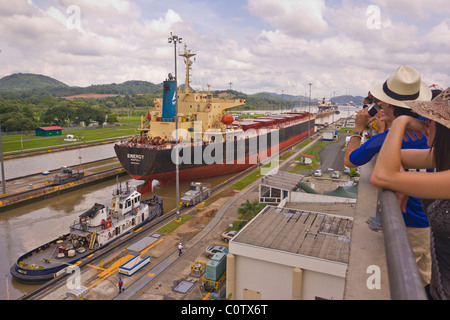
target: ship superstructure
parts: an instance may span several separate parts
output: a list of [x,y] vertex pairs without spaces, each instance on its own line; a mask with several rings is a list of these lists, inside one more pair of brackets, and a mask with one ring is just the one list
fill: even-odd
[[[178,119],[179,141],[193,140],[201,140],[204,132],[211,129],[223,131],[226,129],[226,124],[222,120],[226,110],[239,106],[244,105],[245,100],[241,99],[224,99],[214,98],[208,87],[208,92],[195,92],[190,90],[190,72],[193,63],[191,59],[196,53],[187,49],[186,44],[184,50],[178,54],[186,60],[186,74],[184,90],[175,88],[176,81],[174,77],[170,74],[163,84],[163,98],[158,98],[154,99],[155,110],[149,112],[147,115],[148,124],[143,116],[141,120],[140,133],[138,142],[147,144],[162,145],[171,143],[175,143],[175,134],[176,122]],[[176,115],[175,95],[178,95],[178,115]]]
[[331,103],[331,101],[327,101],[324,97],[321,102],[320,100],[318,103],[318,110],[319,114],[321,112],[336,111],[338,110],[338,106],[334,104]]

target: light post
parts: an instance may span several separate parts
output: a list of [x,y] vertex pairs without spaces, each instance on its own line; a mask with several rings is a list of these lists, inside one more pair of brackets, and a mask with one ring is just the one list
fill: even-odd
[[177,71],[177,56],[176,47],[177,43],[181,43],[182,39],[175,35],[174,36],[171,31],[170,37],[168,39],[168,43],[174,43],[175,77],[175,128],[176,146],[175,144],[176,152],[176,164],[175,162],[176,168],[176,200],[177,220],[181,220],[180,213],[180,208],[179,203],[180,205],[179,192],[179,161],[178,128],[178,102]]
[[309,97],[309,102],[308,106],[309,104],[308,119],[308,139],[310,136],[310,109],[311,105],[310,107],[311,99],[311,89],[312,83],[309,83],[310,88]]
[[1,127],[1,121],[0,123],[0,154],[1,160],[0,158],[1,163],[1,167],[2,183],[2,194],[5,195],[6,195],[6,182],[4,169],[3,154],[2,142]]

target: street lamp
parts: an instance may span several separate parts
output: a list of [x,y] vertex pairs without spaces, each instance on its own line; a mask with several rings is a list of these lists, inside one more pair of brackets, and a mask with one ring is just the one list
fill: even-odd
[[5,195],[6,195],[6,182],[4,169],[3,154],[2,142],[1,127],[1,120],[0,123],[0,158],[1,164],[2,186],[2,194]]
[[177,56],[176,47],[177,43],[182,43],[182,39],[175,35],[174,36],[171,31],[170,35],[171,35],[168,39],[168,43],[174,43],[175,77],[175,128],[176,146],[175,144],[176,152],[176,200],[177,220],[181,220],[180,213],[180,208],[179,203],[180,205],[179,192],[179,151],[178,146],[179,148],[178,141],[178,102],[177,71]]
[[308,122],[308,137],[310,137],[310,111],[311,95],[311,89],[312,83],[309,83],[310,88],[309,99],[309,107]]

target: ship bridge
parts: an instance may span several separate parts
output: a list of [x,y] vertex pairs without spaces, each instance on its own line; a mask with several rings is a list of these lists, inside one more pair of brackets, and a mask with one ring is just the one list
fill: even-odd
[[214,98],[208,85],[208,92],[191,92],[189,85],[190,81],[190,74],[193,63],[192,59],[197,53],[192,50],[188,50],[185,43],[184,50],[179,52],[179,55],[185,59],[186,71],[184,91],[176,87],[176,80],[171,75],[163,84],[163,99],[154,99],[155,110],[149,112],[147,116],[150,124],[146,125],[144,117],[141,118],[141,126],[139,129],[143,140],[154,139],[158,138],[164,141],[175,141],[175,128],[179,129],[179,138],[184,141],[194,139],[209,129],[218,129],[225,133],[227,125],[221,122],[222,118],[227,110],[246,104],[244,99],[228,99]]

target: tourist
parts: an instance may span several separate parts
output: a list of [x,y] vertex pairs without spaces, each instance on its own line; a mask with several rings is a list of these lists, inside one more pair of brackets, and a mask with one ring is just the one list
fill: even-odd
[[179,251],[179,256],[183,255],[182,254],[182,247],[183,249],[182,243],[179,243],[178,247]]
[[119,291],[119,295],[123,290],[124,292],[123,281],[121,277],[120,276],[119,278],[118,287]]
[[[419,115],[413,113],[404,103],[405,100],[411,99],[412,95],[418,100],[430,100],[432,96],[431,91],[426,84],[420,80],[420,74],[415,70],[409,67],[399,67],[384,83],[374,86],[370,90],[371,94],[379,101],[385,115],[388,126],[398,117],[403,114],[419,117]],[[431,275],[431,259],[429,239],[429,223],[426,214],[423,209],[421,200],[415,197],[398,194],[405,223],[408,233],[413,252],[414,252],[424,286],[429,283]],[[370,120],[366,110],[356,117],[355,124],[355,132],[349,142],[344,161],[346,166],[351,168],[363,165],[369,162],[380,150],[389,131],[387,130],[374,136],[361,145],[362,132]],[[405,134],[402,144],[402,149],[429,149],[426,137],[419,133]]]
[[[380,111],[376,113],[373,117],[368,120],[364,119],[364,126],[365,130],[362,130],[365,132],[364,137],[367,139],[371,138],[375,134],[379,133],[385,130],[384,120],[381,120],[381,110],[378,106],[378,102],[369,91],[367,98],[364,98],[362,112],[358,112],[361,114],[365,114],[376,105]],[[356,116],[360,118],[360,114]]]
[[[380,188],[387,189],[422,198],[423,204],[428,216],[431,228],[431,243],[432,271],[430,285],[426,287],[430,299],[450,299],[450,198],[450,87],[443,92],[430,102],[421,102],[415,101],[405,102],[412,110],[428,120],[422,121],[406,116],[398,117],[393,123],[379,154],[371,179],[371,183]],[[419,130],[427,134],[430,150],[401,150],[403,135],[407,129]],[[435,168],[437,172],[403,172],[400,167],[409,168]]]

